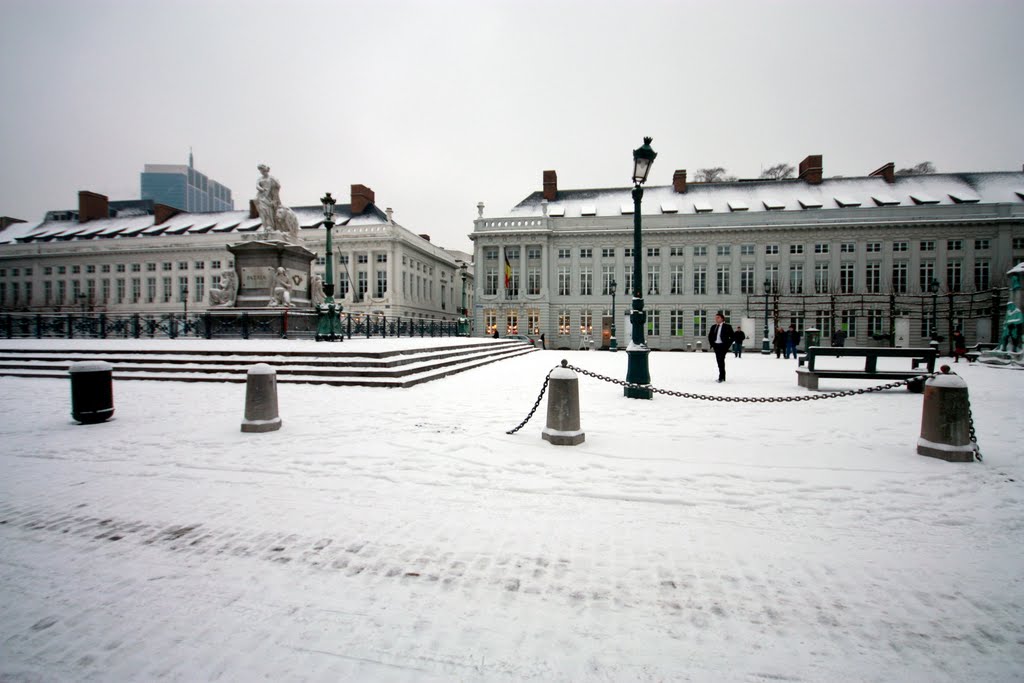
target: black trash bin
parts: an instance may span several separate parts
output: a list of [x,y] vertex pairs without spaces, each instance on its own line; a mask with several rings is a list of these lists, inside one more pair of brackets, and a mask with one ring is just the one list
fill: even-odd
[[114,413],[112,387],[112,367],[109,363],[101,361],[82,361],[73,363],[69,368],[71,383],[72,415],[75,420],[84,424],[98,423],[109,419]]

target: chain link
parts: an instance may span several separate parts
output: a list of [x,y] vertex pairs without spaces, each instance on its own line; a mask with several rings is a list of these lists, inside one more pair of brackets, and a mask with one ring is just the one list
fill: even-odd
[[539,394],[532,408],[522,422],[514,428],[506,432],[508,434],[514,434],[527,424],[534,414],[539,406],[549,384],[551,373],[560,366],[557,366],[547,373]]
[[969,425],[969,436],[974,449],[975,458],[980,462],[984,460],[980,451],[980,446],[978,445],[973,415],[970,403],[969,394],[966,398],[967,404],[967,413]]

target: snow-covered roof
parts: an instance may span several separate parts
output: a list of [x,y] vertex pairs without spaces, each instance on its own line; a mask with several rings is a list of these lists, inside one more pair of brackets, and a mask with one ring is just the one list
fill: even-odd
[[[811,184],[799,179],[742,181],[715,183],[690,183],[685,193],[677,193],[671,185],[645,187],[643,209],[645,214],[672,213],[681,214],[782,211],[876,208],[882,206],[946,205],[970,203],[1024,203],[1024,172],[981,172],[896,176],[894,183],[888,183],[880,176],[837,178],[826,178],[819,184]],[[550,203],[547,214],[552,217],[619,216],[632,213],[631,187],[603,189],[559,190],[555,202]],[[537,191],[511,209],[510,217],[542,217],[543,192]]]
[[[135,215],[98,219],[83,223],[75,221],[44,221],[37,223],[22,223],[11,226],[0,234],[0,244],[115,238],[173,236],[189,234],[253,232],[261,226],[260,218],[250,218],[248,211],[236,211],[197,213],[181,212],[158,224],[153,215]],[[359,216],[351,216],[351,205],[335,205],[335,225],[353,225],[366,226],[387,224],[387,217],[373,204]],[[301,229],[317,229],[323,218],[322,207],[293,207]]]

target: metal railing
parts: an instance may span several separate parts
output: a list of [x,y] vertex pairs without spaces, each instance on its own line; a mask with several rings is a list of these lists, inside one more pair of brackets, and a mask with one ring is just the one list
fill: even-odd
[[[202,339],[225,338],[279,338],[312,339],[316,336],[318,315],[313,312],[275,311],[226,311],[189,313],[138,313],[128,314],[80,312],[68,313],[0,313],[0,337],[8,339],[23,338],[83,338],[100,339],[187,338]],[[360,313],[344,313],[340,315],[343,338],[430,337],[449,337],[457,335],[457,320],[391,317]]]

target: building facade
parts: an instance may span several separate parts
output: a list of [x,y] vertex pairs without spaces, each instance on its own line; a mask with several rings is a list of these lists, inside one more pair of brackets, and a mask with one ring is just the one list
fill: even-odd
[[[204,310],[209,307],[209,291],[218,288],[224,271],[235,267],[227,245],[252,238],[262,225],[255,210],[200,213],[185,212],[157,203],[152,214],[111,217],[106,196],[82,191],[74,220],[51,220],[13,225],[0,233],[0,311],[41,313],[67,311],[133,313],[163,313]],[[353,184],[351,203],[334,207],[336,225],[332,232],[336,298],[346,312],[455,321],[461,302],[464,271],[467,276],[468,297],[472,296],[472,268],[462,269],[464,253],[449,252],[394,222],[392,211],[378,209],[372,189]],[[299,220],[301,243],[316,255],[311,274],[326,274],[326,237],[321,206],[293,208]]]
[[[897,176],[891,163],[864,177],[825,178],[820,155],[803,160],[798,179],[688,184],[685,170],[675,171],[671,185],[646,187],[642,205],[643,246],[641,282],[647,315],[647,343],[653,349],[686,349],[703,341],[717,311],[745,329],[749,346],[759,346],[765,327],[818,328],[827,341],[830,330],[845,329],[852,343],[871,343],[892,337],[901,345],[920,345],[959,326],[970,342],[992,338],[994,297],[999,297],[1005,271],[1024,259],[1024,172],[961,173]],[[543,173],[543,189],[529,195],[505,216],[483,217],[482,205],[472,235],[477,273],[475,327],[482,332],[545,334],[549,347],[578,348],[583,345],[607,346],[613,319],[622,345],[629,339],[628,311],[633,287],[633,204],[630,187],[593,190],[560,190],[554,170]]]
[[140,197],[144,200],[148,200],[190,212],[209,212],[232,211],[234,207],[231,190],[196,170],[193,165],[193,157],[190,151],[188,165],[147,164],[140,176]]

